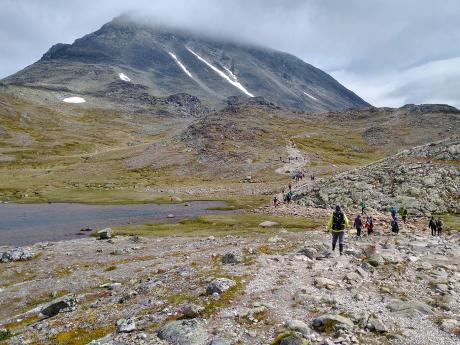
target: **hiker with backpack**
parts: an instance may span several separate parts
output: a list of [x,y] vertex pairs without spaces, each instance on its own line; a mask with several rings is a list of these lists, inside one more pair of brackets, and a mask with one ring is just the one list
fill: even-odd
[[367,230],[368,234],[368,237],[373,231],[373,218],[370,216],[368,216],[366,220],[366,222],[365,226]]
[[357,215],[354,221],[354,226],[357,231],[357,237],[360,238],[361,238],[361,234],[362,222],[361,215]]
[[391,231],[396,234],[400,233],[399,232],[399,226],[396,216],[391,220],[390,224],[391,226]]
[[338,240],[339,243],[339,249],[340,255],[343,255],[344,243],[344,232],[346,227],[350,225],[347,217],[342,211],[339,205],[337,205],[334,212],[331,215],[329,219],[327,228],[332,234],[332,251],[335,251],[335,248]]
[[441,219],[441,218],[438,217],[437,222],[436,220],[436,225],[437,235],[440,236],[443,228],[443,223]]
[[360,203],[360,205],[359,205],[361,209],[362,213],[362,215],[364,215],[366,207],[366,205],[363,199]]
[[437,232],[437,222],[433,216],[432,216],[429,223],[429,227],[431,230],[431,232],[432,236],[436,236]]
[[396,209],[393,207],[391,207],[390,210],[391,216],[393,220],[396,220]]
[[401,207],[399,210],[399,213],[405,225],[407,217],[408,213],[407,209],[405,207]]

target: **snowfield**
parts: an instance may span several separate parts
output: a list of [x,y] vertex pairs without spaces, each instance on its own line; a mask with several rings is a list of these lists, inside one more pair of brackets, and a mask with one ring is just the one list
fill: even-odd
[[71,97],[63,99],[63,102],[68,103],[73,103],[75,104],[84,103],[87,101],[83,98],[79,97]]
[[317,101],[319,100],[315,97],[311,95],[306,92],[303,92],[305,95],[312,99],[316,101]]
[[131,79],[129,77],[122,73],[121,74],[120,72],[119,77],[122,81],[128,82],[131,82]]
[[215,72],[224,79],[247,95],[251,97],[255,96],[249,92],[237,79],[229,69],[228,72],[230,72],[231,77],[214,66],[199,55],[189,48],[187,48],[190,53],[191,53],[197,58],[204,63]]
[[174,59],[177,64],[189,77],[193,79],[193,77],[192,75],[185,66],[181,62],[177,57],[176,55],[171,52],[168,52],[170,56]]

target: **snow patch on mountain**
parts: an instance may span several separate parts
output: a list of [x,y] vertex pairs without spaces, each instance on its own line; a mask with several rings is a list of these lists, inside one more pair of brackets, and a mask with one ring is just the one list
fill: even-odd
[[319,100],[315,97],[304,91],[303,92],[304,94],[310,98],[316,101],[317,101]]
[[119,77],[122,81],[128,82],[131,82],[131,79],[129,77],[122,73],[121,74],[120,72]]
[[68,103],[72,103],[77,104],[86,102],[87,101],[83,98],[79,97],[71,97],[63,99],[63,102]]
[[168,52],[170,56],[174,59],[177,64],[189,77],[193,79],[193,77],[192,75],[185,66],[181,62],[177,57],[176,55],[171,52]]
[[[230,72],[232,76],[233,77],[231,77],[207,61],[202,57],[189,48],[187,48],[190,53],[191,53],[198,59],[204,63],[215,72],[224,79],[247,95],[251,97],[255,96],[249,92],[236,78],[230,70]],[[236,80],[231,80],[234,79]]]

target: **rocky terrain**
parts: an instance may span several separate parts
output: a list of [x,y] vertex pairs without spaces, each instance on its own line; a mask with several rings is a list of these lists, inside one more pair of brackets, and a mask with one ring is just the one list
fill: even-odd
[[388,209],[393,206],[397,208],[404,207],[412,214],[451,213],[460,213],[460,142],[458,138],[445,140],[403,151],[391,157],[358,169],[336,175],[312,185],[301,187],[295,197],[300,204],[321,207],[339,204],[345,206],[351,206],[359,204],[363,199],[369,207],[381,210]]
[[[188,32],[175,28],[164,27],[134,20],[125,15],[114,19],[95,32],[78,39],[72,44],[57,44],[50,48],[39,61],[19,72],[4,79],[2,83],[13,88],[14,92],[21,92],[42,103],[47,103],[51,100],[61,102],[65,97],[78,96],[91,106],[122,107],[128,112],[132,106],[148,111],[151,107],[144,99],[149,96],[166,97],[173,94],[184,93],[197,97],[205,103],[216,106],[230,96],[243,96],[248,97],[261,96],[281,106],[303,110],[316,111],[335,110],[370,106],[365,101],[339,83],[328,74],[294,56],[266,48]],[[114,92],[114,88],[121,89],[126,83],[143,91],[144,97],[129,95],[119,91]]]
[[[312,231],[290,232],[274,224],[258,233],[249,233],[243,236],[203,237],[171,237],[156,238],[118,237],[101,240],[91,238],[55,243],[40,243],[24,249],[1,248],[0,293],[0,335],[6,344],[178,344],[182,345],[241,344],[458,344],[460,335],[460,270],[460,238],[457,232],[446,232],[440,237],[431,237],[426,229],[426,219],[411,218],[398,236],[389,235],[386,215],[373,210],[368,210],[375,218],[376,230],[374,235],[356,240],[352,231],[347,234],[345,256],[330,252],[329,237],[321,228]],[[277,208],[263,208],[258,212],[323,218],[328,211],[300,206],[282,206]]]

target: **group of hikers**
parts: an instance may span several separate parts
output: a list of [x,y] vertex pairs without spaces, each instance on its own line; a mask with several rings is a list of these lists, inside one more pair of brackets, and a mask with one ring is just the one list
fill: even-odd
[[[329,219],[327,227],[328,231],[332,233],[332,249],[334,252],[338,241],[339,243],[339,254],[343,256],[345,230],[349,225],[349,221],[347,217],[341,209],[339,205],[337,205],[331,215]],[[431,216],[429,227],[433,236],[439,235],[440,237],[443,225],[442,221],[438,216],[438,220]],[[399,233],[399,228],[396,209],[392,207],[390,208],[391,220],[391,231],[396,234]],[[361,233],[363,226],[363,221],[361,215],[358,214],[355,219],[353,225],[357,232],[357,238],[361,238]],[[368,230],[368,235],[372,234],[374,226],[372,216],[367,216],[364,226]],[[405,223],[407,219],[408,212],[405,207],[400,208],[398,213],[400,214],[403,221]],[[366,208],[364,201],[359,204],[363,216]]]
[[292,200],[293,193],[292,190],[292,184],[293,183],[289,182],[288,187],[288,191],[289,192],[285,193],[285,189],[283,188],[280,195],[275,195],[273,199],[273,205],[276,207],[282,203],[282,202],[285,203],[290,204],[290,203]]

